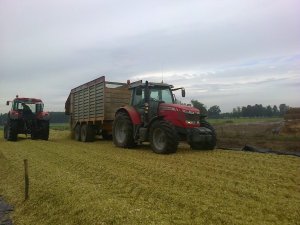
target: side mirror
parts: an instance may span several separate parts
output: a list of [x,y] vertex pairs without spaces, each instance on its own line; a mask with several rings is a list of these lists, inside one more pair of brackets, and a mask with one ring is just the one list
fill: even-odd
[[9,105],[9,101],[6,101],[6,105]]
[[142,88],[138,87],[136,89],[136,94],[137,96],[141,96],[142,94]]
[[186,89],[182,88],[182,97],[185,97],[185,90]]

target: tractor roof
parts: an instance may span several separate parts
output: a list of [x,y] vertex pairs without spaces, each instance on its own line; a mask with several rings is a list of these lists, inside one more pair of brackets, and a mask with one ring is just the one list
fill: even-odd
[[[171,85],[164,83],[160,83],[148,82],[148,86],[151,87],[166,87],[173,88],[173,85]],[[145,87],[146,85],[146,83],[142,83],[142,81],[136,81],[138,82],[134,82],[130,84],[129,89],[132,89],[138,87]]]
[[14,99],[14,101],[26,103],[31,104],[42,103],[42,100],[41,99],[31,98],[20,98],[18,97]]

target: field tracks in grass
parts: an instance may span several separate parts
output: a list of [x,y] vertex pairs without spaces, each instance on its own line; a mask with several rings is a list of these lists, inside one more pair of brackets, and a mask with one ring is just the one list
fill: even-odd
[[[180,145],[177,153],[170,155],[160,155],[154,154],[149,146],[145,145],[131,150],[114,147],[111,141],[98,140],[92,143],[82,143],[69,139],[69,131],[51,130],[49,141],[32,140],[24,138],[17,142],[7,142],[0,139],[0,181],[0,192],[15,209],[12,215],[15,225],[42,225],[51,224],[66,225],[89,224],[241,224],[257,224],[258,220],[262,224],[297,224],[299,220],[300,202],[299,188],[300,182],[299,177],[300,159],[296,157],[222,150],[206,151],[193,151],[184,145]],[[28,159],[30,174],[30,198],[24,203],[24,191],[23,186],[24,176],[23,159]]]

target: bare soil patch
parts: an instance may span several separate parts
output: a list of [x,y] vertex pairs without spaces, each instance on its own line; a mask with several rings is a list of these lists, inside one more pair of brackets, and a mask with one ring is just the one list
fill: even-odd
[[217,132],[218,138],[218,148],[241,148],[246,145],[251,145],[276,150],[300,151],[300,124],[293,122],[285,121],[287,122],[281,121],[283,122],[266,122],[250,123],[232,124],[228,124],[216,125],[215,128]]

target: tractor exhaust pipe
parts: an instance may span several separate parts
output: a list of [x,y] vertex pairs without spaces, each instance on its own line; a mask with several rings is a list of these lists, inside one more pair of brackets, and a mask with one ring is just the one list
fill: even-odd
[[144,109],[145,107],[144,113],[144,117],[145,125],[147,125],[148,124],[150,119],[149,118],[149,109],[150,93],[149,84],[147,80],[145,83],[145,98]]

